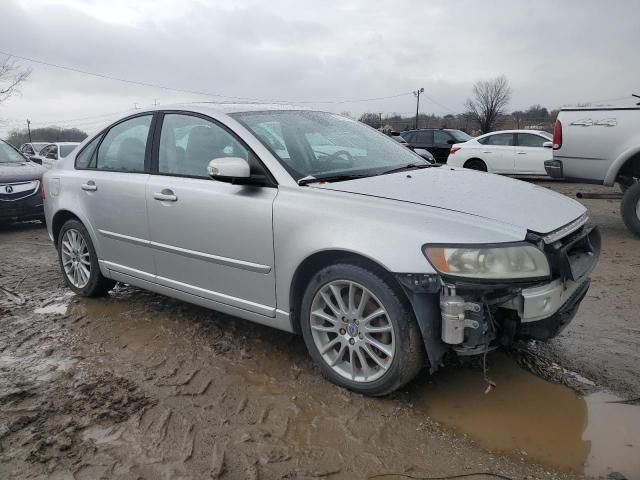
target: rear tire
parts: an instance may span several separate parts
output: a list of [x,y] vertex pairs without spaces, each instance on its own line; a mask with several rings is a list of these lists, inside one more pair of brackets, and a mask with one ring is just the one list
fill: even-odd
[[628,229],[636,235],[640,236],[640,183],[635,183],[635,184],[627,188],[623,197],[621,204],[621,214],[624,222]]
[[57,244],[59,263],[66,283],[77,295],[88,297],[102,296],[115,286],[116,282],[105,277],[101,274],[97,256],[89,234],[84,226],[80,221],[71,219],[65,222],[60,231]]
[[464,163],[464,168],[466,168],[478,171],[487,172],[488,170],[486,163],[480,159],[471,159]]
[[308,351],[327,379],[336,384],[361,394],[376,396],[389,394],[414,378],[424,364],[424,350],[421,336],[413,311],[401,290],[381,273],[358,265],[343,263],[326,267],[313,276],[307,287],[302,300],[301,311],[301,328]]

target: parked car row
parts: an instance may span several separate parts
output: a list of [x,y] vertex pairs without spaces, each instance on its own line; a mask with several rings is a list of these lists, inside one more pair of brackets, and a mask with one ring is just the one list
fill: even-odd
[[64,158],[72,152],[80,143],[78,142],[59,142],[55,143],[47,144],[36,154],[29,157],[34,162],[39,164],[47,168],[51,168],[57,160]]

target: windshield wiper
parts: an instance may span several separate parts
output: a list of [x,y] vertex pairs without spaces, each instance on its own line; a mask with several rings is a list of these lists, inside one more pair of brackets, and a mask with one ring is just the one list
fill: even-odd
[[297,183],[302,186],[307,185],[311,183],[324,182],[333,182],[342,181],[366,177],[371,175],[357,174],[336,174],[332,175],[322,176],[317,177],[312,175],[309,175],[298,180]]
[[409,170],[427,168],[431,167],[432,165],[428,163],[424,163],[418,164],[414,163],[410,163],[405,165],[393,168],[385,171],[380,174],[381,175],[389,174],[407,170]]

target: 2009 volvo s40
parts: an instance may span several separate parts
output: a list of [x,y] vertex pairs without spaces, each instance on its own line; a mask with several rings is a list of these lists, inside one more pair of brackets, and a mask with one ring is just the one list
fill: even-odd
[[557,334],[575,315],[599,255],[600,238],[580,203],[528,183],[459,168],[436,168],[390,138],[355,121],[331,113],[261,105],[192,105],[135,113],[102,130],[44,175],[45,210],[49,233],[58,250],[61,268],[68,286],[79,295],[103,295],[119,281],[302,335],[311,355],[329,380],[363,394],[382,395],[401,387],[425,365],[434,372],[449,351],[461,355],[480,354],[518,338],[547,339]]

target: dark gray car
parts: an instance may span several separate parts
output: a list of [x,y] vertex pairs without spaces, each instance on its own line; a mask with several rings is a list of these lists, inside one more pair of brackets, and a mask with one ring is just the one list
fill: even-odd
[[28,160],[20,152],[10,145],[0,140],[0,221],[10,221],[40,219],[44,219],[43,200],[40,194],[40,179],[45,170],[40,166]]

